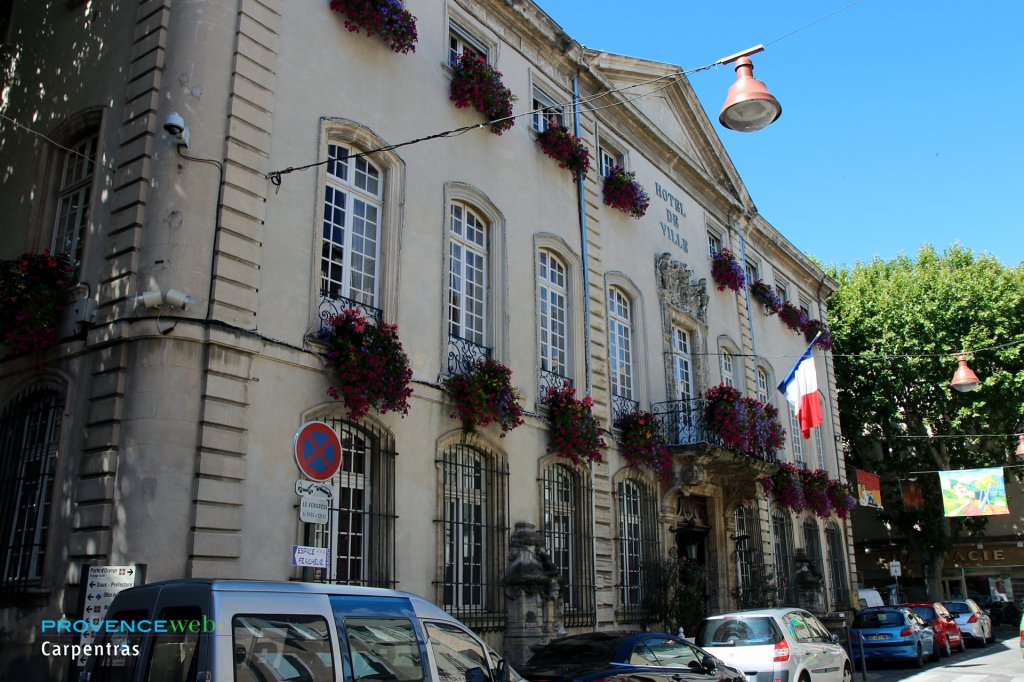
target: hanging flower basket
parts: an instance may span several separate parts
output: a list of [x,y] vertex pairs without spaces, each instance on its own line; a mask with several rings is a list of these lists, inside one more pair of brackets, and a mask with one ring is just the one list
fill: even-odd
[[397,53],[415,52],[415,44],[418,40],[415,17],[405,9],[401,0],[330,0],[330,8],[346,17],[344,24],[349,31],[357,33],[362,29],[370,36],[378,34],[385,40],[390,42],[390,49]]
[[765,491],[766,497],[770,496],[782,507],[789,508],[798,513],[805,508],[805,500],[801,472],[793,463],[782,463],[774,474],[761,478],[761,484]]
[[549,387],[543,400],[548,409],[551,426],[548,451],[578,464],[585,460],[589,462],[604,462],[601,450],[607,447],[602,435],[604,431],[592,413],[592,399],[588,396],[578,401],[570,382],[566,381],[561,388]]
[[497,360],[489,359],[476,362],[466,373],[448,377],[444,382],[457,407],[450,417],[461,419],[466,430],[473,430],[476,426],[485,427],[493,422],[500,425],[502,438],[509,431],[523,424],[522,416],[523,412],[519,402],[522,398],[521,392],[511,385],[511,370]]
[[763,404],[756,400],[742,396],[737,389],[723,384],[708,389],[703,396],[708,402],[708,422],[721,438],[724,447],[735,452],[762,459],[773,457],[775,452],[784,445],[785,433],[779,420],[777,410],[771,404]]
[[0,342],[8,345],[12,354],[29,353],[37,355],[57,344],[60,323],[68,298],[68,290],[73,283],[74,266],[69,259],[62,255],[55,256],[45,252],[41,254],[26,253],[16,259],[0,261]]
[[853,489],[851,485],[847,483],[842,483],[831,479],[828,484],[828,489],[827,493],[833,510],[840,519],[844,519],[848,518],[853,509],[856,507],[857,501],[853,494]]
[[515,96],[509,88],[505,87],[501,79],[502,74],[494,69],[482,56],[471,52],[463,52],[457,56],[450,88],[450,98],[458,108],[472,107],[485,116],[490,123],[491,132],[498,135],[514,126],[515,120],[512,116]]
[[665,436],[653,414],[647,411],[637,410],[615,420],[614,426],[621,431],[622,437],[621,443],[623,456],[631,467],[645,466],[653,471],[661,482],[666,482],[671,478],[673,460],[668,448]]
[[762,280],[759,279],[749,285],[749,290],[752,297],[764,306],[770,316],[779,312],[782,305],[782,301],[771,286],[767,284]]
[[815,343],[826,351],[832,351],[832,336],[830,330],[819,319],[807,319],[802,328],[805,338],[808,343],[814,338],[816,334],[820,331],[821,335]]
[[328,320],[325,339],[327,347],[326,366],[333,383],[328,392],[331,398],[343,400],[353,420],[365,416],[371,408],[383,414],[392,411],[401,412],[403,416],[409,412],[408,398],[413,394],[409,384],[413,374],[408,359],[399,340],[396,325],[371,323],[355,309],[347,309]]
[[804,327],[808,321],[807,315],[797,308],[790,302],[784,302],[779,310],[778,315],[784,324],[790,329],[795,332],[802,332]]
[[606,205],[616,208],[638,219],[644,216],[651,200],[644,189],[635,179],[635,173],[626,171],[621,166],[614,166],[604,178],[603,189],[603,200]]
[[727,288],[737,292],[745,286],[745,275],[741,266],[731,251],[727,248],[723,248],[712,255],[712,277],[719,291],[723,291]]
[[559,166],[571,171],[574,183],[579,173],[585,179],[590,166],[590,157],[588,149],[580,138],[573,135],[556,121],[552,119],[547,123],[547,127],[537,135],[537,141],[545,154],[559,162]]
[[828,493],[830,480],[827,472],[821,469],[814,470],[800,470],[800,475],[804,498],[806,507],[822,518],[830,518],[832,510],[832,500]]

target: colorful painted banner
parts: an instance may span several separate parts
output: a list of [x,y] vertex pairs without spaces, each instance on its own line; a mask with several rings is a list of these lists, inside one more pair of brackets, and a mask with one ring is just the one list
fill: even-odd
[[950,471],[939,471],[945,517],[1005,515],[1009,512],[1002,468],[993,468]]
[[856,470],[856,477],[858,492],[858,502],[862,506],[878,509],[883,509],[881,498],[880,481],[878,474],[873,473],[861,470]]
[[901,479],[899,482],[905,511],[911,512],[924,510],[924,496],[923,491],[917,479]]
[[1007,602],[1014,602],[1011,579],[1010,575],[999,575],[1001,576],[989,577],[990,596],[992,601]]

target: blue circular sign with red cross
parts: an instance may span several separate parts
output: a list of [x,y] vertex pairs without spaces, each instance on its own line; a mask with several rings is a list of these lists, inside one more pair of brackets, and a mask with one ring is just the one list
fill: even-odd
[[296,462],[302,474],[315,481],[323,481],[333,477],[340,467],[342,454],[341,443],[336,433],[328,424],[318,421],[304,423],[297,431],[294,440],[294,447]]

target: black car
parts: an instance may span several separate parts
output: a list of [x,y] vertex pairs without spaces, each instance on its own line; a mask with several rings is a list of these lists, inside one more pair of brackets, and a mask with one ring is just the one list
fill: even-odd
[[671,635],[653,632],[610,631],[583,633],[554,640],[539,649],[517,672],[531,682],[588,682],[592,680],[615,678],[615,682],[681,682],[691,680],[744,681],[745,677],[741,672],[726,665],[710,654],[689,642]]

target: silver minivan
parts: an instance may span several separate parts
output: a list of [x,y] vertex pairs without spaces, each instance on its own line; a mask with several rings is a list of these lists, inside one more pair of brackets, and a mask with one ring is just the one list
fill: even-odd
[[191,579],[156,583],[129,589],[116,596],[103,622],[94,652],[80,675],[81,682],[314,682],[334,680],[380,682],[509,682],[510,669],[480,638],[448,613],[418,596],[394,590],[291,582]]

